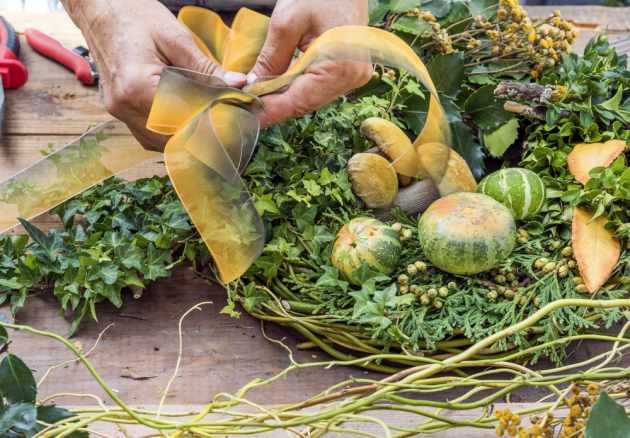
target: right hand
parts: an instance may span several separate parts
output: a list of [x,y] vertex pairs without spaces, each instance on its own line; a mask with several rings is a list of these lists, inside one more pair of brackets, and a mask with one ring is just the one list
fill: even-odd
[[81,29],[97,65],[107,111],[125,123],[143,147],[150,150],[162,151],[169,137],[146,130],[146,124],[162,70],[166,66],[174,66],[220,77],[231,87],[241,88],[248,81],[244,74],[228,71],[214,63],[198,48],[189,33],[163,5],[155,0],[61,0],[76,25]]

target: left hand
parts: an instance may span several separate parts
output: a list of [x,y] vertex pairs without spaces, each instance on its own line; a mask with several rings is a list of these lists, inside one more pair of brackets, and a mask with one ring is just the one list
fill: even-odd
[[[259,77],[281,75],[288,70],[296,48],[304,52],[319,35],[332,28],[342,26],[368,24],[368,0],[278,0],[270,21],[268,36],[255,64],[248,76],[248,84],[252,84]],[[371,78],[372,68],[370,64],[355,62],[339,62],[327,61],[315,63],[281,92],[261,97],[265,105],[265,110],[258,115],[263,128],[294,118],[301,117],[322,107],[349,91],[363,85]]]

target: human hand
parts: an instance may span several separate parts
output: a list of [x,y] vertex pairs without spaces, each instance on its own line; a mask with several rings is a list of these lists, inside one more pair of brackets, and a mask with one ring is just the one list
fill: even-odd
[[61,0],[76,25],[81,29],[96,62],[104,95],[105,105],[108,112],[125,123],[143,147],[150,150],[162,151],[169,137],[146,130],[146,124],[162,69],[166,66],[174,66],[220,77],[230,86],[240,88],[246,84],[246,76],[241,73],[231,72],[220,67],[201,52],[188,32],[162,4],[155,0]]
[[[249,85],[264,76],[276,76],[285,73],[293,59],[296,47],[303,53],[317,37],[326,31],[335,27],[351,25],[368,25],[368,0],[278,0],[270,21],[268,36],[255,65],[247,77]],[[265,110],[258,115],[263,128],[293,118],[302,116],[326,105],[345,93],[366,83],[371,77],[371,65],[357,62],[337,62],[327,61],[313,64],[283,91],[261,97],[265,105]]]

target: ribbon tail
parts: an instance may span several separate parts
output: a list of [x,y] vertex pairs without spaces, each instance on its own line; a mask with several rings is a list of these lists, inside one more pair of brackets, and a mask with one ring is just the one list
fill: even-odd
[[4,232],[18,224],[17,218],[30,219],[53,208],[90,187],[116,174],[144,163],[161,154],[145,150],[135,139],[125,124],[116,119],[112,119],[93,128],[67,145],[49,154],[34,164],[0,183],[0,229]]

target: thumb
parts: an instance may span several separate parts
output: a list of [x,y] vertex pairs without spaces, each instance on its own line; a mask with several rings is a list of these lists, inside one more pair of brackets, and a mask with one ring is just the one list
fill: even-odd
[[281,75],[287,71],[294,56],[294,52],[300,41],[300,34],[296,26],[280,24],[275,24],[271,22],[266,40],[253,68],[247,76],[247,83],[250,85],[256,81],[260,77]]
[[175,38],[164,39],[157,46],[167,59],[169,64],[173,66],[215,76],[222,79],[229,87],[242,88],[247,82],[247,78],[245,74],[231,71],[224,68],[214,62],[203,53],[198,47],[188,32],[185,30]]

